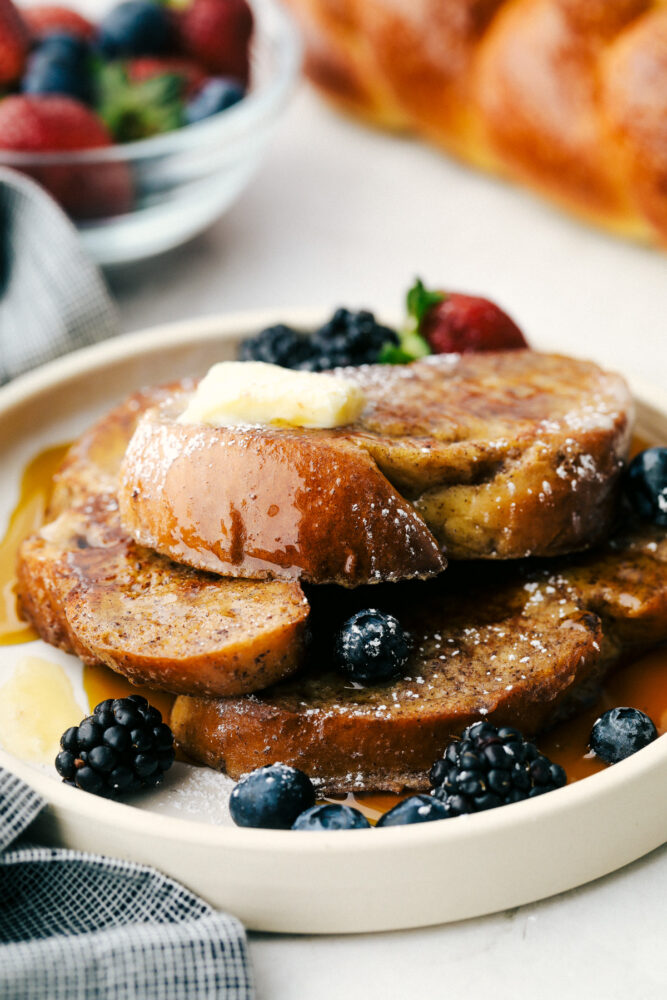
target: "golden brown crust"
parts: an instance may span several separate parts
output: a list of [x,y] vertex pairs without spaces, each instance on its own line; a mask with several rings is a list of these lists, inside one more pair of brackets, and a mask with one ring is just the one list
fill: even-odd
[[23,612],[45,641],[77,654],[87,663],[103,663],[136,682],[175,692],[226,695],[244,693],[263,688],[292,673],[299,666],[304,650],[308,605],[298,583],[258,583],[247,580],[224,580],[174,563],[135,544],[121,529],[116,498],[117,467],[140,412],[168,395],[163,389],[135,395],[102,420],[71,449],[57,477],[48,524],[21,545],[18,566],[18,591]]
[[418,131],[468,162],[518,180],[589,220],[635,238],[667,244],[667,125],[665,95],[667,13],[661,0],[411,0],[288,0],[305,27],[308,71],[317,86],[346,109],[375,121]]
[[227,576],[339,582],[347,585],[435,575],[447,565],[434,538],[412,506],[397,493],[367,453],[348,441],[326,434],[184,425],[156,413],[147,415],[132,438],[123,467],[119,497],[124,527],[140,542],[185,563]]
[[225,575],[286,578],[350,586],[432,575],[445,566],[439,549],[452,558],[510,558],[559,554],[592,545],[607,533],[614,513],[619,473],[629,444],[633,403],[623,380],[587,362],[527,351],[437,356],[405,366],[374,365],[339,370],[363,389],[368,403],[357,425],[330,431],[284,430],[253,427],[220,428],[179,424],[173,418],[185,405],[177,398],[144,417],[131,441],[121,470],[120,507],[124,527],[138,542],[182,562]]
[[427,771],[450,739],[477,717],[517,726],[530,735],[553,723],[626,652],[667,639],[667,539],[663,530],[647,528],[620,537],[592,555],[531,568],[474,564],[451,567],[442,579],[423,584],[397,585],[377,592],[379,606],[396,612],[415,638],[415,648],[403,676],[393,683],[361,688],[335,672],[320,668],[315,653],[306,672],[263,693],[240,699],[177,698],[171,723],[180,743],[193,758],[226,771],[234,778],[260,765],[280,761],[305,769],[326,791],[425,789],[428,785]]

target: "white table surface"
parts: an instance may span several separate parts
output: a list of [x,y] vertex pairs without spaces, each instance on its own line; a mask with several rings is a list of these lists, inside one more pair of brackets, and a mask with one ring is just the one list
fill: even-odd
[[[416,273],[435,286],[482,293],[497,300],[516,318],[534,344],[555,344],[564,351],[587,355],[621,371],[655,383],[664,380],[667,369],[667,256],[609,238],[558,214],[526,194],[463,169],[417,143],[367,130],[334,115],[303,87],[296,98],[259,176],[230,213],[205,235],[178,251],[110,275],[125,330],[138,329],[169,320],[257,307],[321,306],[325,311],[339,304],[397,313],[408,285]],[[575,892],[514,911],[454,925],[394,934],[320,938],[250,935],[261,1000],[284,1000],[435,997],[560,998],[639,1000],[664,996],[667,977],[665,938],[667,901],[667,851],[666,847],[620,872]]]

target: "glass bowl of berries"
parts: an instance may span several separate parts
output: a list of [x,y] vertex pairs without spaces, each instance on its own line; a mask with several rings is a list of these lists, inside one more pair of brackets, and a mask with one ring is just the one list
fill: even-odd
[[257,169],[298,75],[301,54],[298,35],[292,21],[275,0],[124,0],[111,6],[96,24],[68,6],[15,5],[13,0],[0,0],[0,164],[23,172],[42,184],[73,219],[89,252],[102,266],[126,263],[155,255],[178,245],[202,231],[227,210]]

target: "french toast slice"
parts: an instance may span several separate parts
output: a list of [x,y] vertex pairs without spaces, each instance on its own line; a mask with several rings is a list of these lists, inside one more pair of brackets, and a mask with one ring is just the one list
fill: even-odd
[[630,443],[632,401],[624,380],[587,362],[529,351],[434,356],[404,366],[376,365],[339,369],[336,373],[359,384],[368,402],[357,424],[331,430],[284,429],[250,426],[218,427],[178,423],[189,395],[186,391],[144,415],[123,460],[119,498],[122,523],[136,541],[182,562],[226,576],[291,579],[351,586],[434,575],[444,567],[444,557],[497,559],[560,554],[582,549],[606,537],[614,514],[619,476]]
[[227,580],[183,566],[137,545],[121,528],[117,500],[117,480],[120,461],[140,413],[171,395],[169,388],[135,394],[94,426],[69,451],[56,478],[46,525],[21,545],[18,562],[18,594],[23,613],[44,640],[79,656],[85,663],[103,663],[137,683],[148,684],[168,691],[219,695],[241,694],[268,686],[294,671],[302,660],[309,606],[297,582]]
[[[667,640],[667,534],[655,528],[637,528],[608,542],[600,551],[550,565],[473,564],[453,566],[438,581],[353,592],[344,608],[324,609],[325,626],[319,630],[331,640],[333,623],[368,602],[395,613],[414,638],[414,649],[403,676],[393,682],[363,687],[331,669],[321,669],[316,655],[307,671],[264,692],[237,699],[177,698],[170,723],[180,744],[192,758],[225,771],[234,779],[259,766],[279,761],[304,769],[325,793],[371,790],[428,789],[428,771],[450,740],[472,721],[484,717],[498,724],[515,725],[530,736],[570,713],[623,654]],[[313,599],[314,631],[322,610]]]

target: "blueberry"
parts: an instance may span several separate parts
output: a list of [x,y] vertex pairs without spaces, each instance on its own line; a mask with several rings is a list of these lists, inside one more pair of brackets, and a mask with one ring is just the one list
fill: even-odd
[[658,734],[655,725],[649,717],[638,709],[627,707],[616,707],[604,713],[595,723],[592,729],[589,744],[596,756],[608,763],[616,763],[630,756],[656,739]]
[[309,777],[300,770],[281,763],[277,763],[256,769],[240,780],[230,795],[230,813],[235,823],[240,826],[279,829],[289,829],[300,814],[315,803],[315,792]]
[[429,795],[415,795],[404,800],[381,817],[376,827],[385,827],[416,824],[448,818],[454,814],[443,802]]
[[35,51],[52,59],[59,59],[72,65],[85,63],[91,53],[90,47],[86,39],[64,32],[54,32],[43,39]]
[[25,73],[21,81],[21,89],[24,94],[59,94],[73,97],[82,101],[90,101],[92,94],[88,58],[89,51],[86,43],[71,36],[58,34],[48,37],[30,56]]
[[337,666],[355,680],[362,682],[376,682],[386,680],[399,674],[406,664],[410,653],[409,637],[395,617],[374,609],[367,609],[358,612],[345,622],[336,636],[334,646],[334,659]]
[[660,526],[667,526],[667,447],[652,447],[642,452],[635,457],[628,468],[626,480],[626,492],[632,506],[642,518]]
[[323,804],[312,807],[301,813],[291,826],[293,830],[317,831],[345,830],[370,828],[370,825],[362,813],[355,809],[342,804]]
[[169,47],[171,40],[171,28],[167,10],[159,4],[145,0],[126,0],[111,9],[99,24],[98,44],[101,50],[106,57],[111,59],[124,56],[157,55],[163,54]]
[[242,83],[234,78],[226,77],[213,77],[208,80],[188,103],[185,108],[185,119],[188,124],[194,123],[216,114],[228,108],[241,101],[245,95],[245,89]]

